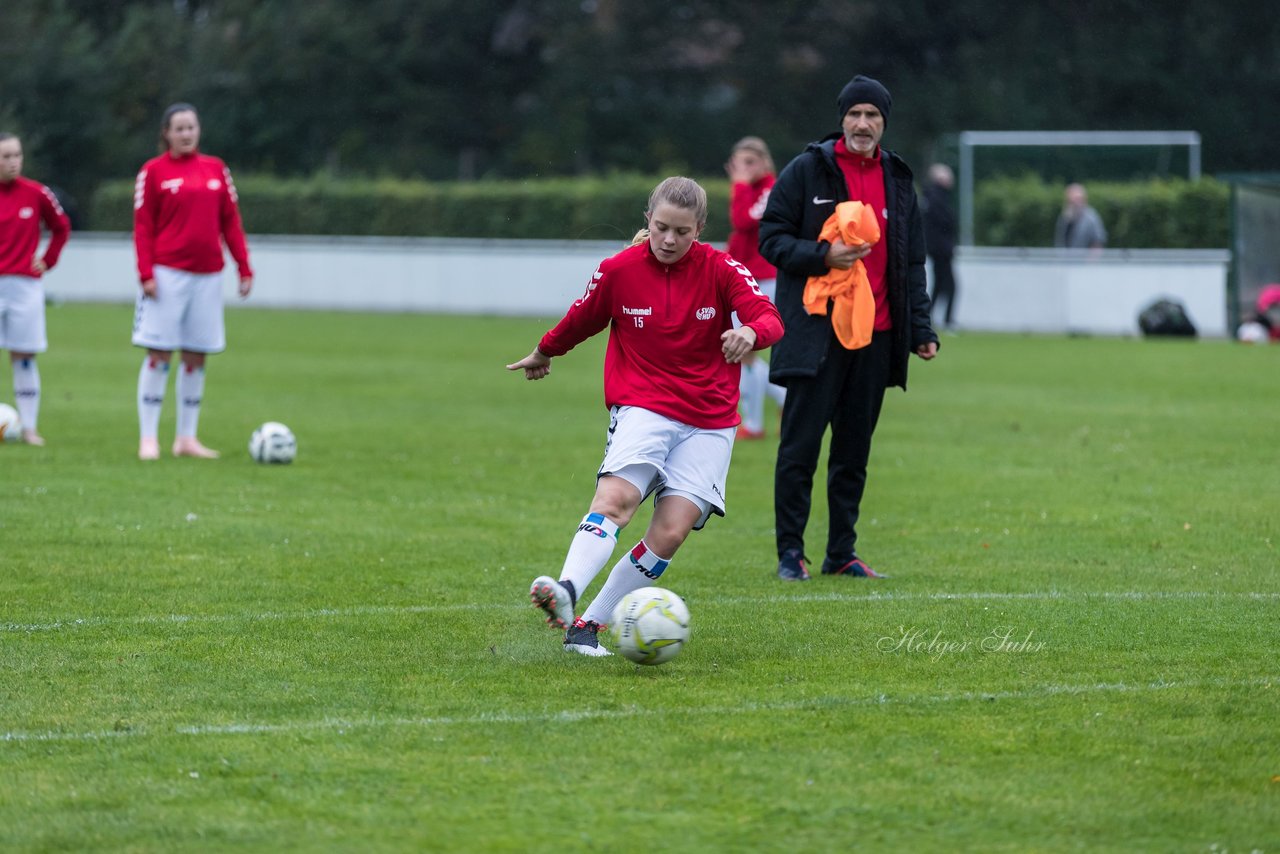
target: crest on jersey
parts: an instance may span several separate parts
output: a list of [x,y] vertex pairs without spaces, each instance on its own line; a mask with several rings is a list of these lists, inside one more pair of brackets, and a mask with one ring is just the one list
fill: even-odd
[[28,206],[24,206],[18,210],[18,217],[21,219],[31,219],[34,215],[34,209]]
[[214,178],[208,180],[207,184],[207,188],[212,191],[216,191],[220,189],[222,185],[219,179]]
[[716,309],[713,307],[704,307],[696,310],[695,317],[699,320],[712,320],[716,315]]

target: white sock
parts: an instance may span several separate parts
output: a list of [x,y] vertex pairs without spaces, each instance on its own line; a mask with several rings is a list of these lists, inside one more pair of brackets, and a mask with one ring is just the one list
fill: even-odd
[[205,381],[205,371],[203,367],[191,368],[185,364],[180,367],[175,384],[176,392],[178,396],[177,436],[181,438],[192,438],[196,436]]
[[573,585],[576,597],[580,600],[587,588],[611,556],[617,542],[618,526],[602,514],[588,513],[583,519],[571,542],[560,576],[560,580],[569,580]]
[[613,611],[625,595],[640,588],[655,585],[671,561],[658,557],[642,540],[616,563],[601,590],[583,614],[583,619],[605,625],[612,621]]
[[742,415],[742,424],[744,428],[753,432],[762,432],[764,424],[764,409],[767,380],[767,364],[757,357],[753,362],[742,366],[740,385],[740,404]]
[[38,368],[34,356],[13,361],[13,383],[16,406],[23,430],[36,432],[41,396],[41,386]]
[[149,356],[144,357],[138,381],[137,400],[141,439],[157,439],[161,411],[165,395],[169,367],[169,363]]

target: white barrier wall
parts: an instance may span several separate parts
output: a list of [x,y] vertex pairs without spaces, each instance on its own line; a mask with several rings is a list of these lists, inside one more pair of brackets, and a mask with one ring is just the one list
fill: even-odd
[[[527,241],[391,238],[251,236],[250,247],[257,280],[248,305],[257,307],[546,316],[556,318],[583,292],[599,261],[623,248],[616,242]],[[1203,336],[1227,335],[1226,291],[1228,251],[1107,251],[1090,255],[1043,249],[964,248],[957,259],[958,296],[956,319],[961,328],[990,331],[1137,335],[1137,312],[1160,296],[1180,300]],[[133,302],[138,290],[130,235],[76,232],[68,245],[57,268],[45,277],[46,291],[52,299],[70,301]],[[228,265],[225,289],[229,306],[238,305],[232,266]]]

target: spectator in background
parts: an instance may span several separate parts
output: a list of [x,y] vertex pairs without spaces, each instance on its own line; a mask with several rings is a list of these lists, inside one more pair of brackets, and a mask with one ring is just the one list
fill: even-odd
[[[788,388],[775,471],[777,574],[784,581],[808,580],[804,543],[815,474],[828,425],[831,433],[826,484],[829,523],[822,574],[848,577],[878,576],[855,552],[856,530],[872,441],[887,387],[905,385],[910,354],[929,361],[938,354],[938,339],[930,324],[923,223],[910,168],[899,156],[879,145],[893,107],[890,93],[879,81],[859,75],[837,95],[839,131],[811,144],[785,167],[772,190],[761,225],[761,254],[778,267],[778,305],[786,330],[774,348],[769,376]],[[849,270],[861,261],[875,308],[869,329],[859,328],[870,343],[850,349],[836,333],[832,311],[809,314],[804,301],[809,278],[825,276],[830,269]],[[881,238],[874,243],[819,239],[826,224],[843,201],[857,201],[873,209]]]
[[[11,133],[0,133],[0,349],[10,350],[16,407],[22,427],[22,440],[28,444],[40,446],[46,444],[37,429],[41,395],[41,383],[36,361],[37,355],[47,350],[45,296],[41,281],[42,274],[54,267],[68,238],[70,227],[67,216],[48,187],[22,176],[23,152],[20,139]],[[42,256],[39,252],[42,223],[50,231],[50,238]]]
[[924,192],[924,217],[927,252],[933,266],[933,288],[930,295],[932,310],[936,310],[940,300],[945,300],[946,305],[943,322],[948,331],[954,328],[954,312],[956,297],[956,283],[953,262],[958,232],[957,218],[952,201],[952,191],[954,184],[954,174],[947,165],[938,163],[931,166],[928,175],[928,182]]
[[1075,249],[1101,249],[1106,245],[1107,233],[1101,218],[1095,209],[1087,204],[1087,191],[1080,183],[1072,183],[1064,190],[1064,207],[1058,218],[1055,229],[1055,246],[1060,248]]
[[178,102],[167,108],[161,121],[160,154],[144,164],[135,181],[134,239],[141,287],[137,298],[132,344],[148,349],[138,379],[137,400],[140,428],[139,459],[154,460],[159,458],[158,429],[173,351],[181,349],[181,369],[175,384],[179,409],[173,455],[215,459],[219,454],[201,444],[196,436],[205,382],[205,358],[226,348],[221,285],[225,245],[238,265],[240,297],[247,297],[254,281],[234,184],[223,160],[198,152],[201,127],[194,106]]
[[[775,182],[774,166],[767,144],[760,137],[749,136],[741,139],[734,146],[725,168],[731,182],[730,217],[731,230],[727,248],[730,255],[745,266],[756,280],[761,290],[772,302],[775,297],[776,269],[759,254],[759,226],[771,189]],[[771,397],[781,407],[785,399],[785,389],[768,381],[768,363],[752,352],[743,359],[740,388],[740,407],[743,420],[737,431],[737,440],[763,439],[765,397]]]

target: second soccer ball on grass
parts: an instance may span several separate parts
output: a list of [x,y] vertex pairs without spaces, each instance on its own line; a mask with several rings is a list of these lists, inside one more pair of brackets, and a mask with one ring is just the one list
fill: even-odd
[[296,455],[297,445],[295,436],[287,426],[278,422],[266,422],[254,431],[249,442],[249,451],[252,458],[259,463],[284,464],[291,463]]

